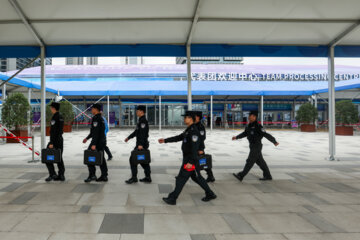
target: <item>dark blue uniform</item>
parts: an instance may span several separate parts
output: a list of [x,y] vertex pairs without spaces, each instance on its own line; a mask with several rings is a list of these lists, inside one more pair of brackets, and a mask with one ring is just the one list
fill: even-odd
[[[198,129],[200,134],[200,138],[199,151],[201,151],[205,152],[205,148],[206,132],[205,126],[200,122],[199,121],[196,125]],[[207,173],[208,177],[206,181],[208,182],[212,182],[216,180],[215,179],[213,175],[212,169],[205,169],[206,173]]]
[[239,176],[241,180],[245,176],[246,176],[255,163],[260,167],[263,172],[264,179],[272,179],[270,171],[263,157],[262,152],[262,143],[261,141],[264,136],[266,138],[275,145],[277,143],[276,139],[271,135],[267,133],[261,124],[256,121],[254,122],[247,125],[244,132],[235,137],[238,139],[245,138],[246,136],[249,142],[250,152],[246,162],[246,164],[242,172],[238,173],[238,178]]
[[[91,150],[91,146],[95,145],[97,151],[101,151],[104,155],[104,150],[106,146],[105,125],[104,119],[103,118],[100,113],[93,116],[91,123],[91,128],[90,133],[87,137],[86,139],[91,139],[91,142],[88,148],[90,150]],[[100,165],[101,172],[101,176],[106,177],[108,176],[108,170],[107,165],[105,159],[104,159],[101,166]],[[89,173],[90,176],[95,176],[96,170],[95,166],[93,165],[88,165]]]
[[[204,190],[207,196],[213,196],[215,195],[208,185],[204,178],[201,176],[200,171],[198,159],[198,153],[200,145],[200,134],[195,124],[193,124],[186,129],[183,133],[177,136],[165,139],[165,143],[175,142],[182,141],[183,162],[178,175],[176,178],[176,183],[175,190],[169,194],[168,198],[172,200],[176,200],[181,192],[184,186],[190,177]],[[191,171],[184,169],[184,166],[189,163],[195,166],[195,170]]]
[[[149,147],[149,143],[148,139],[149,135],[149,127],[148,122],[145,116],[141,116],[143,117],[140,117],[138,122],[136,128],[133,133],[131,133],[128,137],[129,140],[135,137],[136,137],[136,145],[134,149],[135,150],[137,150],[139,146],[142,146],[146,151]],[[138,170],[137,168],[137,164],[133,164],[132,165],[131,156],[129,160],[130,164],[132,173],[132,178],[136,179]],[[145,176],[149,178],[151,173],[150,164],[141,164],[144,170]]]
[[[47,146],[47,148],[52,144],[55,150],[56,149],[60,149],[61,151],[61,159],[60,163],[57,163],[59,171],[58,170],[58,175],[60,176],[64,176],[65,170],[63,159],[62,154],[63,156],[63,136],[62,138],[64,122],[63,118],[59,112],[56,112],[52,117],[50,124],[50,141]],[[54,164],[50,163],[46,163],[49,173],[50,176],[55,176],[56,174],[54,166]]]

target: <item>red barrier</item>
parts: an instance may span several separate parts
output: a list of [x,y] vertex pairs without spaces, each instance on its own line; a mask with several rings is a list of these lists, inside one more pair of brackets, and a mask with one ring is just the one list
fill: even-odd
[[0,139],[30,139],[33,137],[12,137],[0,136]]

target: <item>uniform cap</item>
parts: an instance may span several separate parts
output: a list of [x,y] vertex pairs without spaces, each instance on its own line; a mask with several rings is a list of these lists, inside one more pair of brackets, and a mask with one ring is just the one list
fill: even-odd
[[102,108],[102,105],[97,103],[96,103],[92,105],[92,108],[98,109],[100,112]]
[[137,105],[137,110],[144,111],[142,112],[146,113],[146,106],[144,105],[139,105],[138,107]]
[[56,109],[56,111],[59,111],[60,107],[60,104],[56,102],[52,102],[50,105],[50,107],[52,107]]

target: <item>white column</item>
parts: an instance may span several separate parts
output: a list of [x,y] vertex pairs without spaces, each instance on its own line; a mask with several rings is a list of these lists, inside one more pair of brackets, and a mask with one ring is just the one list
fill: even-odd
[[[30,136],[31,130],[31,126],[30,122],[31,118],[30,120],[31,114],[31,110],[28,111],[28,117],[27,115],[28,119],[28,123],[29,121],[28,126],[28,136]],[[30,105],[31,108],[31,94],[32,90],[30,87],[28,90],[28,101]]]
[[187,60],[187,86],[188,94],[187,92],[188,110],[192,111],[192,83],[191,64],[191,58],[190,45],[188,45],[186,46]]
[[260,104],[260,112],[261,110],[260,116],[260,120],[262,121],[260,121],[263,126],[264,124],[264,119],[263,121],[264,117],[264,97],[262,94]]
[[334,60],[334,47],[329,47],[328,66],[328,93],[329,97],[328,102],[329,122],[328,120],[329,126],[329,160],[334,162],[335,158],[336,147],[335,144],[335,90],[334,67],[335,69]]
[[110,129],[110,105],[109,94],[107,97],[107,116],[108,126]]
[[159,131],[161,131],[161,111],[162,113],[161,108],[161,96],[159,96]]
[[43,150],[46,146],[46,88],[45,69],[45,47],[42,46],[41,49],[41,108],[40,106],[41,114],[41,147]]
[[5,83],[2,87],[2,101],[3,103],[6,99],[6,85]]
[[210,98],[210,128],[212,132],[213,129],[213,95],[211,95]]
[[122,121],[122,105],[120,97],[119,98],[118,102],[119,100],[119,110],[120,108],[119,113],[119,127],[121,127]]
[[[317,95],[316,93],[314,96],[314,106],[316,109],[317,111],[318,106],[318,102]],[[318,124],[318,115],[315,120],[315,125],[317,128]]]

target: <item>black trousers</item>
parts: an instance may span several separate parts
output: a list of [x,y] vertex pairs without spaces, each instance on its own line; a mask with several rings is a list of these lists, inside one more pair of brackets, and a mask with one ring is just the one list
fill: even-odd
[[112,158],[113,157],[111,152],[107,145],[106,145],[104,149],[104,150],[108,156],[108,158]]
[[[107,140],[105,143],[105,148],[104,149],[106,153],[108,156],[108,158],[112,158],[113,157],[111,152],[107,145]],[[104,157],[105,159],[105,156]]]
[[271,178],[271,174],[269,169],[263,157],[262,152],[262,144],[258,144],[256,145],[250,146],[250,151],[247,161],[246,159],[246,163],[242,172],[240,173],[243,177],[246,176],[251,169],[254,165],[255,163],[260,167],[263,172],[263,176],[266,178]]
[[[101,166],[100,164],[101,176],[107,177],[108,175],[108,171],[107,164],[105,159],[103,159]],[[96,166],[92,165],[90,165],[88,164],[89,175],[91,176],[95,176],[96,174]],[[104,149],[99,149],[97,150],[103,152],[104,155]],[[89,146],[88,150],[92,149],[91,148],[91,146]]]
[[169,194],[169,198],[176,200],[180,194],[183,188],[190,177],[195,182],[205,191],[206,195],[211,195],[215,194],[213,192],[208,185],[206,181],[201,175],[199,170],[191,171],[186,171],[182,166],[177,177],[176,178],[176,183],[174,191]]
[[[132,178],[137,178],[138,171],[138,167],[137,164],[133,164],[131,160],[131,155],[129,159],[129,160],[132,176]],[[146,177],[150,177],[151,173],[151,171],[150,164],[140,164],[144,170],[145,175]],[[136,146],[134,150],[138,149],[137,148]],[[147,148],[146,149],[147,151]]]
[[207,169],[205,169],[206,172],[209,178],[214,178],[214,176],[211,168]]
[[[63,176],[65,172],[65,168],[63,160],[63,142],[62,142],[57,145],[53,144],[53,147],[56,149],[60,149],[61,151],[61,158],[60,163],[57,163],[58,169],[58,175],[59,175]],[[53,163],[46,163],[47,168],[50,176],[52,176],[56,175],[55,168]],[[49,145],[48,143],[47,148],[49,148],[50,143]]]

